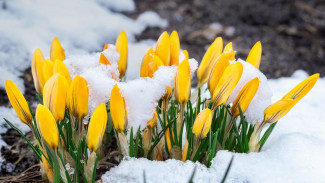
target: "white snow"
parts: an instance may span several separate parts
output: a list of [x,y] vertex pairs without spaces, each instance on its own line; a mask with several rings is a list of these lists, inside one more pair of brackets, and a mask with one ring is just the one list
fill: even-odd
[[[102,176],[103,182],[143,182],[143,171],[145,171],[146,178],[146,182],[175,182],[184,183],[188,181],[195,166],[198,166],[194,178],[194,182],[220,182],[230,160],[232,155],[234,155],[234,160],[226,182],[245,183],[243,182],[257,183],[264,182],[268,183],[279,182],[323,182],[325,179],[325,158],[324,154],[325,150],[325,118],[323,114],[325,109],[325,97],[324,93],[325,87],[325,78],[320,78],[313,89],[283,118],[279,122],[263,148],[261,152],[245,154],[241,153],[233,153],[226,151],[219,151],[214,159],[211,167],[207,168],[197,163],[187,162],[183,163],[175,160],[169,160],[165,162],[159,162],[142,159],[126,159],[120,165],[113,168]],[[279,99],[286,93],[300,82],[308,76],[304,71],[297,71],[290,77],[269,80],[270,87],[273,89],[274,95],[272,100],[274,102]]]
[[166,27],[168,25],[168,21],[161,18],[156,12],[152,11],[146,11],[144,12],[138,16],[137,21],[140,24],[145,25],[149,27]]

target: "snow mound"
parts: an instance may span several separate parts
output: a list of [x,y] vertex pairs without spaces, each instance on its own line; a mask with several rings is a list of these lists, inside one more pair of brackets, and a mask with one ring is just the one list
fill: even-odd
[[167,27],[168,25],[168,21],[164,19],[161,18],[156,12],[152,11],[146,11],[139,15],[136,21],[140,24],[150,27]]

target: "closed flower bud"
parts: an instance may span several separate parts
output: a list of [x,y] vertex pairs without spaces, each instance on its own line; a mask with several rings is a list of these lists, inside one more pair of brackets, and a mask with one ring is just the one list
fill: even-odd
[[120,55],[120,57],[118,61],[118,68],[120,75],[119,75],[121,79],[124,76],[127,68],[128,50],[128,45],[127,36],[125,32],[125,31],[122,30],[119,35],[115,43],[116,49],[116,50]]
[[29,109],[28,103],[27,102],[23,95],[18,88],[12,81],[8,80],[6,80],[5,83],[5,87],[7,94],[7,95],[12,106],[17,114],[17,115],[21,121],[30,127],[32,127],[32,115]]
[[53,75],[54,67],[54,62],[50,61],[52,60],[47,59],[44,61],[43,68],[43,75],[45,83],[43,84],[45,85],[48,79]]
[[147,127],[151,129],[155,127],[156,125],[157,127],[158,117],[157,112],[155,111],[153,116],[147,123]]
[[155,50],[156,54],[160,57],[163,62],[164,65],[167,66],[169,65],[170,61],[170,38],[167,32],[166,31],[162,33],[157,41]]
[[88,101],[89,93],[87,81],[82,77],[78,75],[73,78],[73,79],[68,91],[67,98],[67,105],[71,114],[77,118],[79,119],[83,119],[88,113]]
[[188,151],[188,141],[186,140],[183,150],[182,157],[182,161],[185,162],[186,160],[187,155]]
[[95,110],[92,115],[89,123],[87,135],[87,145],[91,152],[93,152],[97,150],[101,145],[103,137],[105,132],[107,121],[107,112],[106,105],[104,104],[100,104]]
[[199,86],[202,86],[208,79],[210,73],[214,64],[217,59],[221,54],[223,49],[223,41],[221,37],[219,37],[215,39],[215,40],[208,49],[204,55],[204,56],[198,68],[197,73],[198,80],[199,84]]
[[107,65],[111,65],[110,61],[109,61],[103,53],[101,53],[100,56],[99,63],[102,64]]
[[295,104],[295,101],[292,99],[282,99],[271,105],[264,110],[264,122],[269,123],[274,123],[276,122],[287,114],[292,108]]
[[69,72],[66,66],[63,62],[64,61],[58,60],[57,59],[54,63],[53,73],[58,73],[63,75],[66,79],[69,85],[70,85],[71,81],[70,73]]
[[171,86],[167,86],[166,88],[166,92],[164,96],[162,98],[166,100],[167,100],[171,97],[172,93],[172,87]]
[[46,106],[52,113],[56,121],[60,121],[64,118],[66,103],[66,99],[68,87],[68,84],[65,78],[65,77],[60,74],[56,73],[47,81],[44,87],[43,94],[43,100],[44,106]]
[[241,77],[243,71],[243,67],[241,63],[239,62],[237,62],[233,64],[228,66],[223,73],[213,93],[212,98],[212,103],[213,101],[215,107],[217,107],[221,105],[224,105],[228,99],[231,93],[237,84]]
[[34,82],[35,90],[36,88],[37,93],[42,94],[43,89],[45,82],[45,80],[43,76],[43,69],[44,57],[40,49],[38,48],[34,51],[33,55],[31,67],[32,74]]
[[119,88],[117,84],[115,84],[111,92],[110,101],[110,111],[113,124],[114,127],[116,131],[120,132],[120,133],[124,131],[127,126],[128,121],[127,120],[127,114],[125,100],[122,96]]
[[179,58],[180,46],[180,42],[179,37],[177,31],[173,31],[170,36],[170,61],[169,65],[179,65]]
[[237,96],[235,100],[231,109],[232,114],[236,117],[237,116],[240,114],[238,106],[239,105],[242,111],[242,113],[244,113],[248,107],[250,103],[254,97],[259,87],[259,79],[256,77],[245,84],[245,85],[241,90]]
[[189,60],[189,54],[187,50],[183,50],[182,52],[187,60],[188,58]]
[[60,43],[58,38],[56,37],[55,37],[52,42],[50,50],[50,59],[53,61],[57,60],[57,59],[62,61],[65,60],[65,50],[62,48],[61,43]]
[[172,147],[171,145],[171,141],[169,128],[168,127],[166,131],[165,132],[166,142],[165,146],[166,144],[168,151],[170,151]]
[[181,62],[177,69],[177,71],[174,83],[174,87],[175,91],[174,92],[175,98],[178,102],[180,104],[186,104],[190,97],[191,83],[191,74],[190,67],[188,59],[185,59],[185,60]]
[[59,141],[59,134],[57,126],[56,121],[53,116],[51,112],[44,106],[40,104],[39,103],[36,109],[36,116],[35,114],[38,129],[43,139],[47,144],[48,146],[54,150],[58,147]]
[[210,109],[209,108],[205,108],[207,109],[202,110],[197,116],[194,122],[192,130],[193,134],[197,137],[195,138],[201,139],[205,138],[210,129],[212,121],[212,113]]
[[262,46],[260,41],[256,42],[255,44],[250,51],[248,56],[246,60],[246,61],[254,66],[258,69],[259,69],[262,53]]
[[156,55],[152,49],[149,49],[143,59],[141,66],[140,73],[140,77],[148,77],[152,78],[153,77],[155,72],[157,71],[159,67],[163,65],[163,63],[161,59]]

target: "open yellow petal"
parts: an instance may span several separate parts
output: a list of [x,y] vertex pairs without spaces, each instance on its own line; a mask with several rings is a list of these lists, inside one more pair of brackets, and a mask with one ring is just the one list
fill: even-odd
[[187,60],[188,58],[189,60],[189,54],[187,50],[183,50],[182,52]]
[[58,73],[56,73],[47,81],[44,87],[43,92],[43,100],[44,106],[46,106],[52,113],[56,121],[60,121],[64,118],[66,103],[66,99],[68,87],[68,84],[64,76]]
[[170,62],[170,38],[167,32],[166,31],[162,33],[157,41],[155,50],[156,54],[160,57],[163,62],[165,66],[168,66]]
[[27,102],[25,98],[18,88],[12,81],[8,80],[6,80],[5,83],[5,87],[7,94],[7,95],[12,106],[17,114],[17,115],[22,122],[31,127],[32,127],[32,115],[29,109],[28,103]]
[[33,54],[31,68],[33,78],[34,82],[35,90],[36,88],[37,93],[42,94],[42,92],[45,82],[43,75],[43,69],[44,57],[40,49],[38,47],[34,52]]
[[219,37],[215,39],[215,40],[210,46],[204,55],[204,56],[201,62],[197,71],[197,75],[199,83],[199,86],[202,86],[208,79],[210,73],[214,64],[217,59],[221,54],[223,49],[223,41],[221,37]]
[[106,56],[102,53],[100,55],[99,63],[102,64],[107,65],[111,65],[110,61],[108,60]]
[[202,110],[197,116],[194,122],[192,130],[193,134],[197,137],[195,138],[201,139],[205,138],[210,129],[212,121],[212,113],[210,109],[209,108],[205,108],[207,109]]
[[115,130],[121,133],[125,130],[126,127],[128,122],[127,119],[127,114],[125,100],[122,96],[119,88],[117,84],[115,84],[111,92],[110,101],[110,111],[113,124]]
[[319,77],[319,73],[317,73],[307,78],[303,81],[300,83],[284,96],[282,99],[292,99],[296,102],[298,102],[300,100],[313,88],[317,81]]
[[268,123],[272,123],[276,122],[287,114],[292,108],[295,104],[296,102],[292,99],[282,99],[271,105],[264,110],[264,122]]
[[245,84],[245,85],[241,90],[237,96],[235,100],[231,109],[232,114],[236,117],[237,116],[240,114],[239,110],[238,105],[241,107],[242,113],[246,113],[245,112],[248,107],[250,103],[254,97],[259,87],[259,79],[256,77]]
[[53,74],[56,73],[62,74],[66,79],[68,83],[69,86],[71,82],[71,80],[70,74],[66,66],[63,62],[64,61],[58,60],[57,59],[54,63],[53,70]]
[[104,103],[99,105],[98,106],[93,113],[90,120],[88,128],[87,137],[87,145],[91,152],[93,152],[97,150],[101,145],[104,134],[106,128],[107,120],[107,111],[106,106]]
[[174,83],[174,87],[175,91],[174,92],[175,98],[178,102],[180,104],[186,104],[190,97],[191,81],[191,74],[190,67],[188,59],[184,59],[180,64],[177,69],[177,71]]
[[179,65],[179,60],[180,46],[180,42],[179,37],[177,31],[174,30],[171,34],[170,37],[170,61],[169,65]]
[[52,42],[50,49],[50,59],[53,61],[57,60],[57,59],[62,61],[65,60],[65,50],[62,48],[61,43],[60,43],[58,38],[56,37],[55,37]]
[[262,53],[262,46],[260,41],[256,42],[255,44],[250,51],[248,56],[246,60],[246,61],[254,66],[258,69],[259,69]]
[[36,109],[36,114],[35,116],[37,124],[38,129],[43,139],[48,145],[48,146],[54,150],[58,147],[59,141],[59,135],[57,126],[56,121],[53,116],[51,112],[44,106],[40,104],[39,103]]
[[243,71],[243,67],[241,63],[240,62],[236,62],[236,63],[229,65],[225,70],[216,87],[212,96],[212,100],[214,104],[215,107],[217,107],[225,104],[234,88],[237,84],[241,77]]
[[78,75],[73,78],[73,79],[68,91],[67,99],[67,103],[70,113],[74,116],[79,119],[83,119],[88,113],[88,101],[89,93],[87,81],[82,77]]
[[153,116],[147,123],[148,128],[152,129],[153,128],[156,126],[157,126],[158,118],[157,112],[155,111]]
[[118,61],[118,69],[120,74],[120,78],[124,78],[123,77],[125,74],[127,68],[128,50],[128,45],[127,36],[125,32],[125,31],[122,30],[119,35],[115,43],[116,49],[116,50],[120,55],[120,57]]

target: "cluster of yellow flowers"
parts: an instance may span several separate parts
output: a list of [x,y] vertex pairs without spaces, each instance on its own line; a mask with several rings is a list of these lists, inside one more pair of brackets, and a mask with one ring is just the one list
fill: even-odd
[[[118,141],[119,150],[124,156],[139,157],[146,157],[150,159],[163,160],[170,158],[205,162],[209,162],[218,149],[226,149],[241,152],[256,152],[260,150],[260,135],[264,126],[276,122],[290,111],[293,106],[310,91],[317,81],[319,74],[315,74],[304,80],[278,101],[265,109],[264,114],[264,120],[251,125],[248,133],[242,128],[249,123],[242,117],[259,88],[260,80],[256,77],[246,83],[241,89],[231,106],[227,105],[229,97],[242,76],[244,67],[241,62],[235,62],[235,52],[230,41],[224,48],[222,37],[217,37],[205,53],[197,71],[198,84],[196,92],[191,93],[191,71],[188,52],[180,49],[180,42],[177,31],[173,31],[170,35],[166,32],[162,33],[158,40],[155,48],[148,49],[143,58],[140,71],[140,77],[152,77],[160,66],[178,66],[173,86],[166,87],[166,94],[162,96],[158,106],[152,118],[147,122],[147,126],[142,132],[138,131],[135,140],[133,136],[133,130],[127,132],[128,119],[126,102],[117,84],[114,85],[111,92],[109,105],[100,104],[91,115],[90,122],[86,126],[82,121],[88,113],[88,98],[89,94],[87,82],[84,78],[78,75],[71,80],[69,72],[64,63],[65,53],[58,39],[54,38],[50,51],[50,59],[45,59],[40,49],[36,49],[33,55],[31,68],[39,103],[34,116],[28,104],[23,95],[12,81],[6,80],[5,87],[10,101],[20,120],[31,128],[34,134],[38,150],[34,150],[41,160],[45,172],[50,181],[54,180],[53,170],[57,161],[61,170],[60,175],[63,182],[70,180],[78,181],[80,176],[87,182],[94,181],[94,173],[98,156],[107,125],[111,124],[114,128],[115,136]],[[117,81],[121,80],[125,74],[127,66],[128,46],[126,33],[122,31],[115,42],[116,50],[120,55],[118,62],[119,77],[111,72],[111,77]],[[261,42],[257,42],[252,48],[246,60],[250,64],[258,69],[260,65],[262,50]],[[73,178],[66,175],[64,163],[68,163],[80,173],[76,172]],[[201,88],[206,82],[211,97],[203,100],[200,97]],[[102,52],[99,59],[99,64],[112,65]],[[236,119],[241,119],[241,129],[236,123]],[[191,96],[197,97],[196,102],[190,100]],[[180,54],[184,54],[184,60],[179,60]],[[90,156],[85,149],[86,145],[90,152]],[[105,44],[104,50],[108,48],[109,44]],[[131,136],[128,141],[126,133]],[[53,158],[52,151],[57,155]],[[82,159],[86,163],[79,163]],[[110,113],[111,119],[106,115]],[[192,108],[192,102],[196,104]],[[185,139],[185,145],[181,142]],[[205,138],[209,135],[210,140]]]

